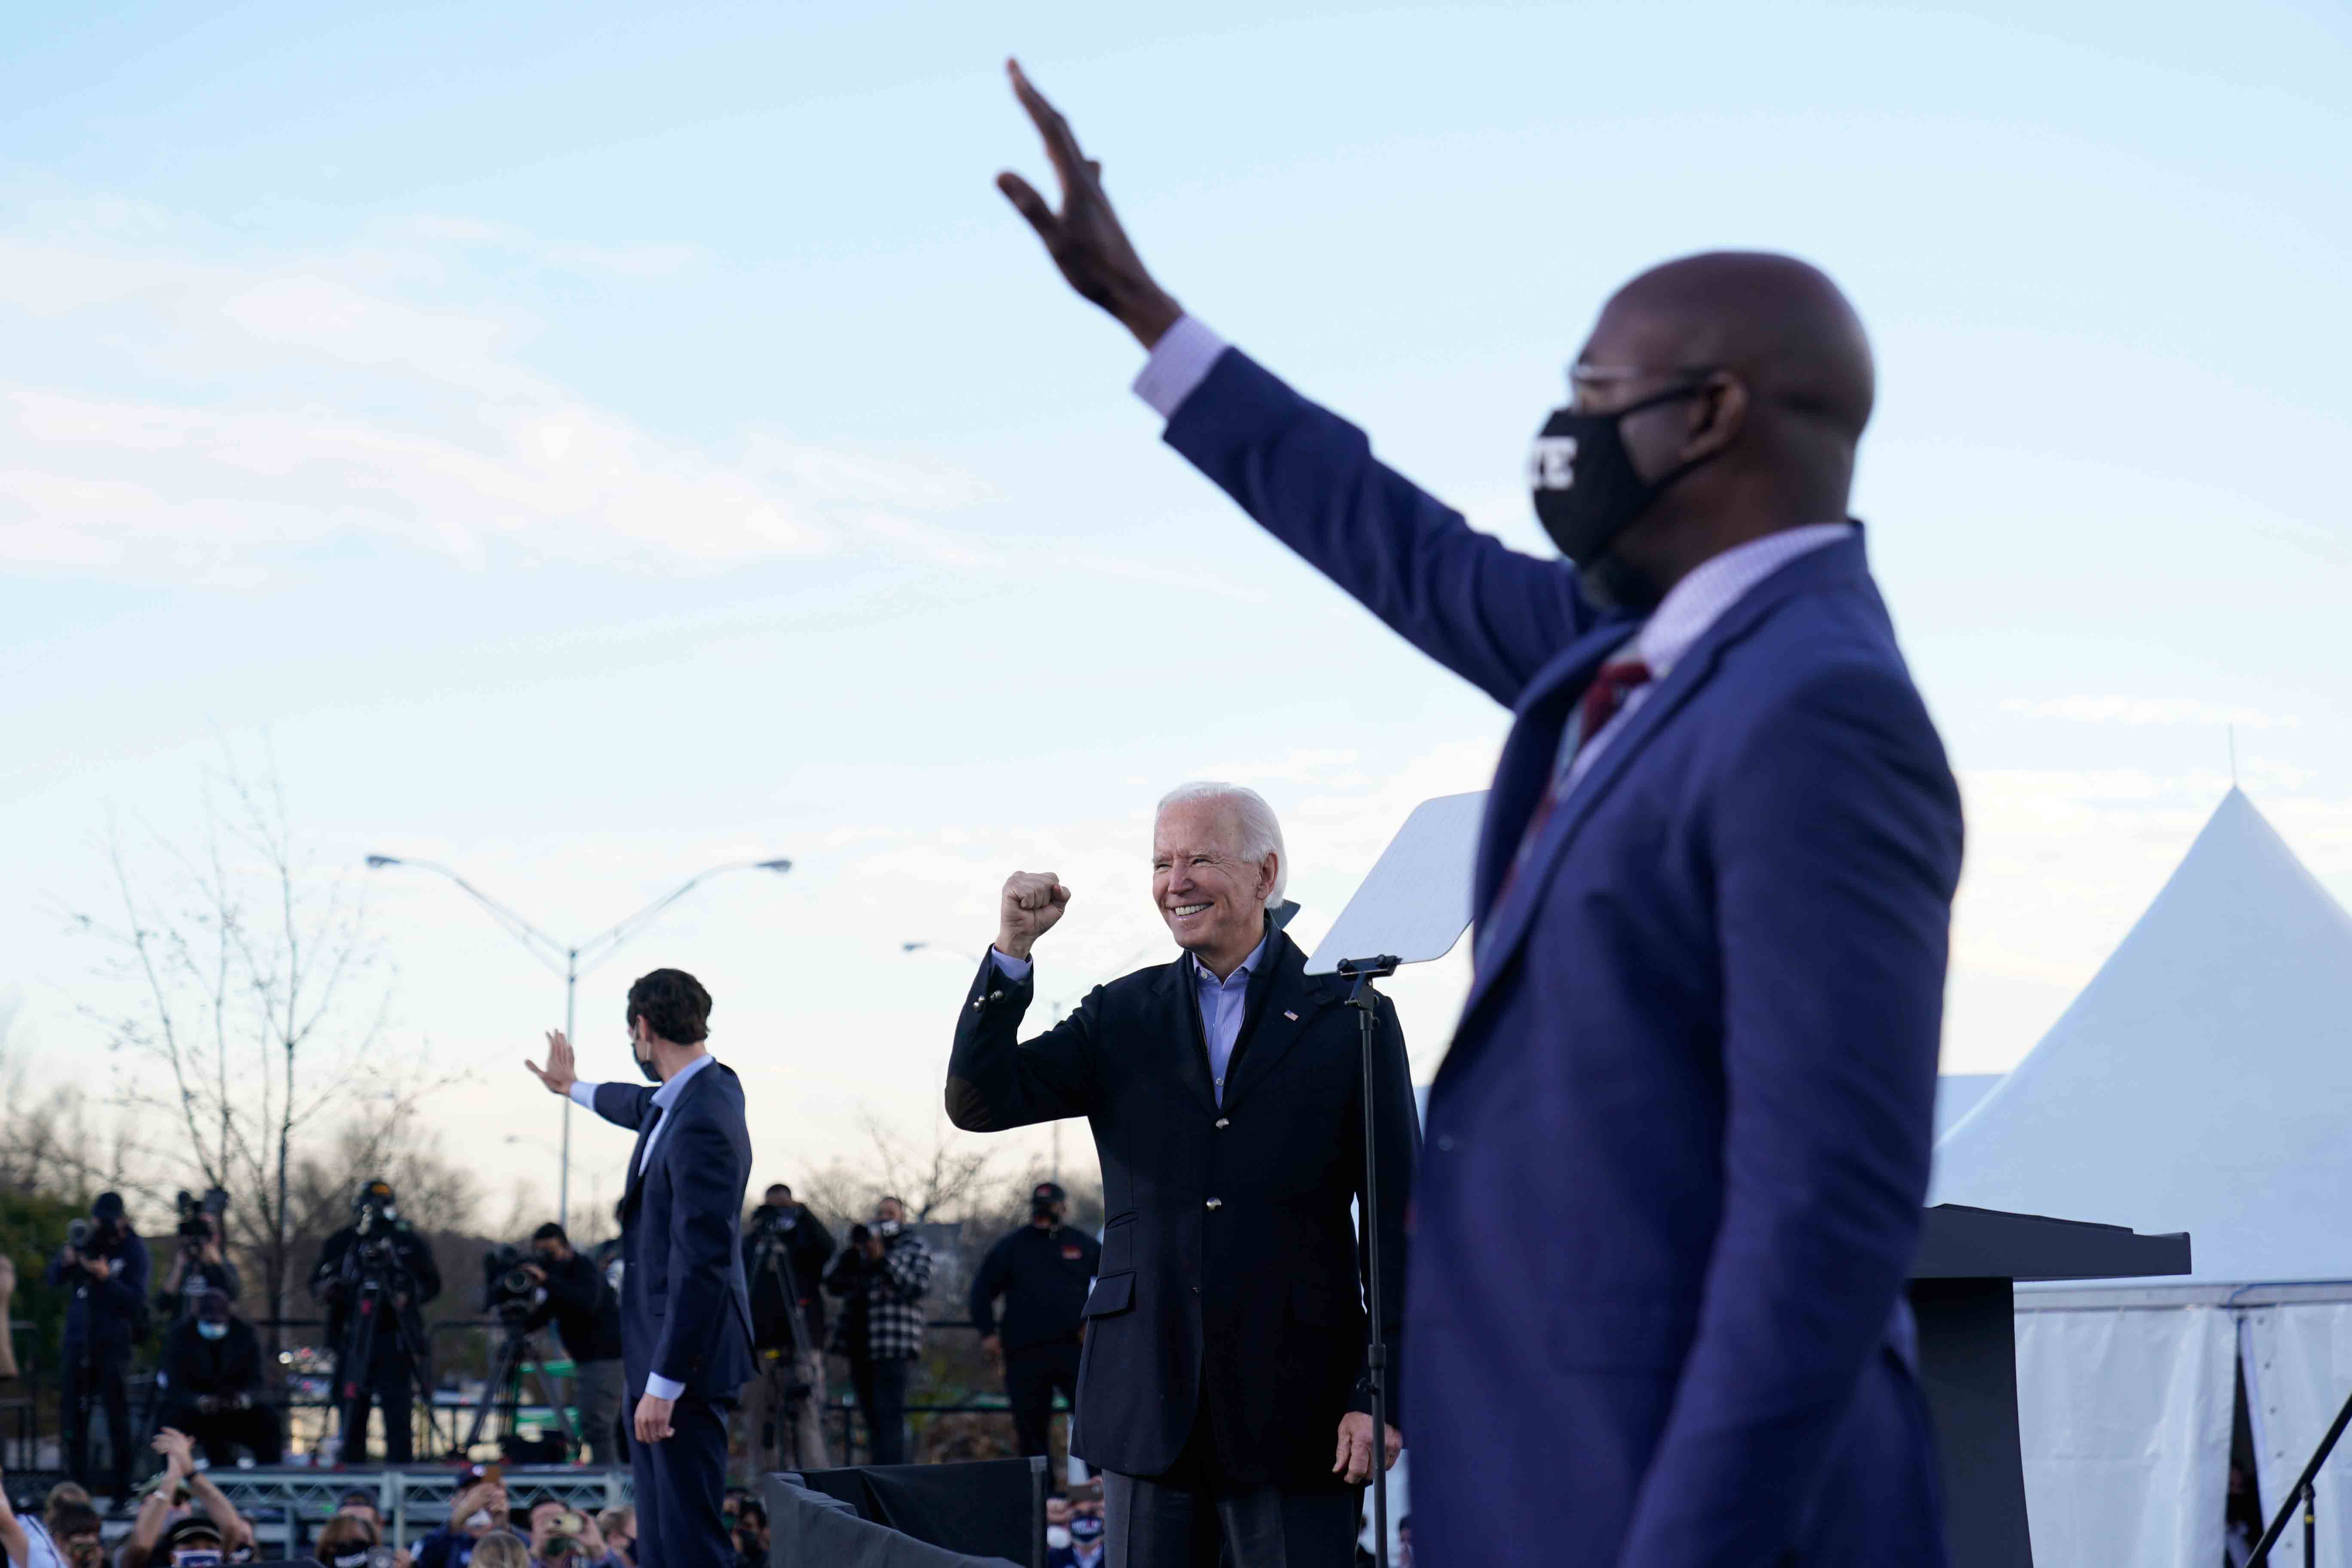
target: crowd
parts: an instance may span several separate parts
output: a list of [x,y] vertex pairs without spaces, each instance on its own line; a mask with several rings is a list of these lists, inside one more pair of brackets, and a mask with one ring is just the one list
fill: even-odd
[[[109,1430],[133,1430],[126,1388],[131,1349],[160,1321],[151,1447],[162,1463],[110,1568],[236,1560],[252,1552],[253,1531],[197,1465],[279,1464],[286,1434],[268,1392],[261,1335],[236,1307],[242,1282],[223,1250],[219,1205],[184,1206],[181,1235],[160,1282],[118,1194],[103,1194],[48,1266],[47,1279],[67,1290],[62,1414],[68,1480],[9,1552],[17,1568],[99,1568],[101,1511],[91,1492],[110,1485],[115,1513],[130,1510],[134,1444],[115,1445],[104,1475],[91,1470],[91,1426],[101,1411]],[[829,1463],[823,1421],[828,1352],[846,1362],[870,1461],[905,1463],[908,1388],[925,1349],[937,1260],[898,1197],[886,1196],[841,1240],[781,1183],[770,1187],[742,1231],[760,1369],[739,1405],[739,1479]],[[339,1458],[365,1462],[370,1414],[381,1411],[386,1460],[409,1461],[424,1337],[417,1310],[443,1289],[432,1247],[403,1217],[388,1183],[362,1184],[350,1223],[327,1237],[310,1278],[335,1357]],[[1055,1391],[1074,1399],[1081,1308],[1101,1252],[1095,1237],[1067,1226],[1067,1194],[1049,1182],[1031,1192],[1031,1222],[997,1241],[974,1276],[968,1302],[984,1352],[1003,1374],[1022,1454],[1045,1454]],[[516,1267],[529,1282],[523,1332],[551,1329],[572,1361],[581,1459],[625,1463],[620,1321],[614,1271],[552,1224],[541,1226]],[[413,1568],[500,1568],[514,1544],[537,1568],[627,1568],[634,1546],[633,1518],[625,1509],[591,1519],[546,1498],[512,1511],[503,1482],[484,1472],[463,1489],[446,1525],[414,1543]],[[352,1492],[316,1537],[317,1561],[341,1568],[410,1568],[411,1552],[382,1553],[385,1525],[370,1493]],[[763,1562],[769,1524],[760,1500],[739,1488],[727,1510],[744,1561]],[[1092,1563],[1088,1531],[1101,1506],[1083,1500],[1054,1526],[1055,1545],[1081,1568]],[[501,1287],[485,1284],[486,1310]]]

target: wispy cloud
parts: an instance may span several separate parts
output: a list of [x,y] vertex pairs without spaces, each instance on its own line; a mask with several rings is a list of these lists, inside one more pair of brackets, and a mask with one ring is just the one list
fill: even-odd
[[[495,553],[673,571],[856,548],[964,568],[984,558],[935,519],[987,495],[968,475],[830,450],[775,430],[739,430],[705,442],[650,430],[540,373],[523,357],[537,323],[487,283],[455,284],[436,247],[489,244],[556,254],[506,226],[438,217],[412,221],[396,242],[304,256],[248,255],[179,233],[165,214],[120,204],[83,204],[35,215],[32,227],[0,237],[0,335],[21,344],[0,387],[0,559],[26,565],[244,585],[288,561],[289,549],[351,536],[375,537],[474,564]],[[632,276],[656,276],[683,265],[679,247],[571,251],[572,260]]]
[[2101,693],[2038,700],[2012,699],[2001,703],[2003,712],[2084,723],[2142,726],[2235,726],[2251,729],[2298,728],[2301,717],[2207,701]]

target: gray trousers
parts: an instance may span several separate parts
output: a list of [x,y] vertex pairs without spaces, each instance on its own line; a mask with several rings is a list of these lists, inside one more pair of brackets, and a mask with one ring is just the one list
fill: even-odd
[[629,1464],[631,1456],[617,1433],[625,1394],[625,1362],[616,1358],[576,1363],[573,1375],[573,1396],[580,1423],[580,1437],[583,1459],[599,1464]]
[[825,1371],[823,1352],[813,1351],[799,1358],[798,1373],[811,1391],[795,1411],[788,1408],[786,1359],[790,1352],[761,1352],[757,1355],[759,1373],[742,1390],[739,1405],[741,1435],[739,1479],[750,1483],[768,1471],[822,1469],[828,1466],[821,1415],[825,1398]]

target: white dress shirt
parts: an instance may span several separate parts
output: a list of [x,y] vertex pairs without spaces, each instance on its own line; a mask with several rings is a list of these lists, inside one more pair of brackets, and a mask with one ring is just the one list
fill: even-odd
[[[640,1176],[648,1166],[656,1148],[669,1126],[668,1111],[688,1081],[716,1059],[706,1054],[697,1058],[654,1090],[650,1102],[663,1113],[646,1142],[636,1170]],[[665,1400],[677,1400],[685,1392],[685,1384],[648,1370],[645,1392]],[[594,1095],[602,1084],[575,1080],[570,1090],[571,1100],[594,1111]]]

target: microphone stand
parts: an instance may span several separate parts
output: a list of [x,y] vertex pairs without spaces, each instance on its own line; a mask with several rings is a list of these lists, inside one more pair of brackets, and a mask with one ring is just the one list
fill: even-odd
[[1351,982],[1347,1005],[1359,1012],[1364,1122],[1364,1194],[1361,1235],[1366,1254],[1369,1331],[1367,1363],[1372,1422],[1371,1479],[1376,1562],[1380,1568],[1390,1568],[1386,1453],[1387,1409],[1387,1348],[1385,1336],[1378,1180],[1376,1095],[1379,994],[1370,982],[1395,973],[1401,960],[1387,954],[1369,958],[1339,961],[1335,972]]

